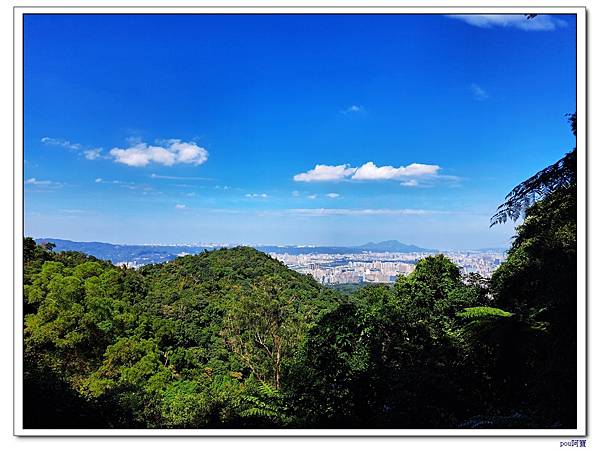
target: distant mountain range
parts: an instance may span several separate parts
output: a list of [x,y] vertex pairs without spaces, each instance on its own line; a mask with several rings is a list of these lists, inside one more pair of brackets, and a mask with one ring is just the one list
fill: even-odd
[[429,249],[424,249],[414,245],[408,245],[400,242],[396,240],[389,240],[376,243],[370,242],[357,248],[367,251],[381,252],[385,252],[410,253],[415,252],[436,251]]
[[[124,245],[99,242],[79,242],[61,239],[48,238],[35,239],[38,244],[50,242],[56,244],[55,251],[77,251],[117,263],[128,262],[140,265],[169,261],[183,255],[200,253],[206,250],[212,250],[220,247],[214,246],[175,245]],[[314,253],[329,254],[348,254],[366,252],[390,252],[401,253],[424,252],[435,252],[436,250],[422,248],[414,245],[408,245],[395,240],[390,240],[377,243],[371,242],[356,247],[327,246],[254,246],[257,250],[267,253],[285,253],[297,255]]]

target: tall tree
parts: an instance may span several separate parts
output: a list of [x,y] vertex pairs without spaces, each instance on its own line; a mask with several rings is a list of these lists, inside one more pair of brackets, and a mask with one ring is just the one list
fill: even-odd
[[225,318],[223,334],[230,348],[253,373],[260,381],[272,383],[276,390],[281,387],[282,365],[284,361],[299,343],[307,325],[301,316],[299,297],[292,291],[284,289],[283,279],[273,276],[263,277],[257,284],[247,289],[240,289]]

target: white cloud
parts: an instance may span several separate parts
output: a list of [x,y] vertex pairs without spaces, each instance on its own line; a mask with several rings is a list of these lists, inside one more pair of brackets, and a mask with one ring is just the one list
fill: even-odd
[[102,149],[100,148],[94,148],[96,149],[91,149],[83,151],[83,153],[86,159],[90,160],[94,160],[100,157],[101,155]]
[[406,177],[414,177],[432,175],[436,175],[440,168],[440,166],[415,163],[410,164],[406,166],[395,167],[391,166],[384,166],[378,167],[372,162],[367,162],[356,170],[352,177],[353,180],[387,180],[398,179]]
[[73,143],[68,140],[58,138],[44,137],[40,140],[43,144],[51,146],[56,146],[66,148],[70,150],[78,150],[81,148],[81,144]]
[[33,177],[26,180],[25,179],[25,184],[27,185],[40,186],[59,186],[62,184],[57,182],[46,180],[39,180]]
[[296,181],[308,182],[323,181],[338,181],[350,179],[355,180],[392,180],[403,179],[407,177],[437,177],[440,166],[427,164],[413,163],[406,166],[395,167],[391,166],[383,166],[379,167],[372,162],[368,162],[357,168],[352,167],[348,164],[334,166],[317,164],[315,168],[303,173],[297,174],[292,178]]
[[295,190],[293,191],[292,192],[292,196],[294,197],[298,197],[302,194],[299,191]]
[[338,198],[340,195],[336,193],[330,193],[326,194],[326,197],[328,197],[332,199]]
[[175,209],[182,210],[187,208],[185,204],[176,204],[175,207]]
[[471,92],[476,100],[484,100],[488,98],[489,98],[489,96],[486,90],[485,90],[480,86],[474,83],[470,85],[470,88]]
[[116,162],[136,167],[144,167],[150,163],[154,163],[167,166],[171,166],[177,164],[187,164],[200,165],[207,161],[208,157],[208,151],[202,147],[193,142],[183,142],[177,138],[165,141],[161,141],[159,145],[151,145],[141,142],[136,143],[125,149],[119,148],[113,148],[109,153],[114,157]]
[[317,181],[335,181],[344,179],[354,173],[356,169],[351,167],[347,164],[333,166],[321,164],[317,164],[315,168],[303,173],[298,174],[293,177],[294,181],[310,182]]
[[358,113],[364,111],[364,107],[360,105],[352,105],[346,108],[341,111],[343,114],[347,114]]
[[95,181],[95,183],[100,183],[104,180],[101,178],[96,178]]
[[249,193],[244,195],[246,196],[244,197],[251,198],[266,198],[269,196],[265,193],[259,193],[261,194],[255,193]]
[[316,199],[317,197],[317,195],[313,194],[309,195],[306,197],[309,199]]
[[548,15],[539,15],[533,18],[528,19],[525,14],[493,14],[487,15],[471,14],[465,15],[448,15],[449,18],[460,20],[470,25],[481,28],[492,28],[496,27],[505,28],[515,28],[527,31],[551,31],[557,28],[566,26],[566,22]]

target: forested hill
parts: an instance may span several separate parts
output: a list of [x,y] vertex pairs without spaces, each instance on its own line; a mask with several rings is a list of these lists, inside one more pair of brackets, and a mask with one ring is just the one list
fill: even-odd
[[52,252],[26,238],[25,245],[26,348],[25,399],[29,411],[25,426],[62,427],[67,418],[74,427],[101,426],[146,426],[150,427],[195,426],[231,426],[246,423],[262,425],[268,411],[254,411],[255,395],[273,395],[282,383],[282,371],[298,353],[302,342],[319,316],[344,301],[342,295],[319,285],[313,278],[288,269],[280,262],[252,248],[244,247],[217,250],[135,270],[117,266],[77,252]]

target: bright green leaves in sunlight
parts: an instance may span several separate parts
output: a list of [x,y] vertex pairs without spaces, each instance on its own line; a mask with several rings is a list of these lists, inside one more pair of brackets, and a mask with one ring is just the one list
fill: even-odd
[[501,317],[509,317],[513,315],[512,313],[503,310],[498,308],[488,307],[472,307],[468,308],[465,308],[463,312],[458,313],[456,316],[472,320],[493,319]]

